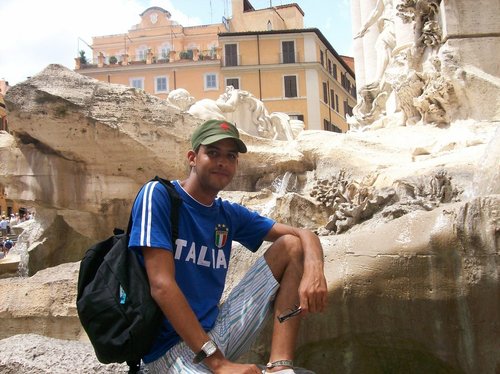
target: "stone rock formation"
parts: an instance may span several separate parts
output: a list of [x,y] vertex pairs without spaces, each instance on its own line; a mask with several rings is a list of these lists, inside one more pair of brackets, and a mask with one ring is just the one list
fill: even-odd
[[[242,134],[250,152],[241,158],[238,176],[222,195],[282,221],[315,230],[321,235],[330,294],[329,310],[323,315],[308,317],[301,331],[296,363],[320,373],[331,373],[331,366],[342,372],[365,372],[372,361],[393,368],[433,369],[459,373],[494,373],[498,365],[497,348],[499,337],[498,264],[500,183],[498,166],[500,134],[497,122],[455,121],[446,128],[419,125],[345,134],[303,130],[291,143]],[[54,64],[36,76],[12,88],[6,97],[12,133],[0,133],[3,171],[0,182],[10,198],[36,207],[37,214],[34,222],[19,229],[24,230],[17,250],[27,252],[26,276],[0,279],[0,315],[5,346],[18,335],[33,333],[53,338],[76,340],[88,345],[76,314],[75,304],[78,261],[90,242],[108,236],[114,226],[124,227],[133,198],[139,185],[156,174],[180,179],[186,171],[184,156],[189,146],[189,133],[203,120],[184,112],[180,107],[128,87],[113,85],[86,78]],[[237,246],[232,258],[228,292],[256,257]],[[264,363],[268,351],[269,333],[268,329],[244,359]],[[0,367],[17,367],[10,353]],[[26,359],[25,367],[36,366],[36,359]],[[42,347],[61,344],[44,339]]]
[[25,335],[17,335],[0,341],[0,350],[2,354],[0,358],[0,371],[4,374],[18,374],[22,373],[27,374],[56,373],[92,373],[99,374],[110,373],[128,373],[128,366],[124,364],[113,364],[107,365],[101,364],[95,360],[95,355],[91,345],[87,343],[69,340],[56,339],[35,334],[27,334]]

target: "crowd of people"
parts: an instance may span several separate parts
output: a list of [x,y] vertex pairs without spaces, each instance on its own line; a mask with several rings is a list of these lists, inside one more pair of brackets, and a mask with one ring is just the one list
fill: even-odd
[[0,259],[5,258],[8,254],[11,249],[15,246],[15,240],[13,240],[13,233],[11,228],[22,222],[32,219],[33,217],[32,213],[28,211],[28,212],[20,214],[21,213],[9,214],[11,215],[2,214],[0,222]]

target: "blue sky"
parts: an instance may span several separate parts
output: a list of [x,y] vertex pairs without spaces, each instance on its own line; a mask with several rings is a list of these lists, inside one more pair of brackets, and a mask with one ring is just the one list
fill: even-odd
[[[87,0],[83,1],[65,0],[0,0],[0,14],[2,18],[2,38],[0,42],[0,77],[8,81],[10,85],[14,85],[43,70],[48,64],[57,63],[72,69],[79,49],[86,50],[87,57],[92,55],[85,43],[91,44],[93,36],[125,33],[140,20],[139,14],[151,6],[159,6],[169,11],[173,19],[184,26],[196,25],[220,22],[223,15],[230,15],[231,0]],[[296,2],[305,13],[304,26],[317,28],[322,32],[339,54],[352,55],[352,36],[349,0],[297,0],[293,1],[271,0],[249,0],[256,10]]]

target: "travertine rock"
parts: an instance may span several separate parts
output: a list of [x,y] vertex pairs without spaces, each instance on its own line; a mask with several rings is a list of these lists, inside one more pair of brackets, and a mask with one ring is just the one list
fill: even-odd
[[[493,374],[498,366],[499,316],[498,252],[499,236],[499,123],[484,121],[452,121],[447,128],[424,126],[386,127],[370,132],[339,134],[317,131],[302,131],[294,141],[286,142],[243,135],[250,152],[241,156],[239,172],[229,189],[222,194],[282,221],[321,231],[330,291],[330,307],[324,315],[310,317],[301,331],[296,363],[320,373],[330,373],[333,366],[341,372],[366,372],[372,361],[397,372],[438,371]],[[11,89],[6,97],[12,134],[0,133],[0,184],[10,199],[36,207],[35,225],[25,228],[15,251],[28,250],[31,259],[25,266],[31,277],[0,279],[0,338],[31,333],[63,339],[85,340],[75,309],[77,261],[90,242],[108,236],[114,226],[125,227],[131,202],[140,184],[157,174],[178,179],[186,174],[185,154],[189,146],[189,133],[201,120],[181,112],[181,108],[134,89],[90,80],[54,64],[37,76]],[[256,256],[236,249],[228,286],[232,287]],[[246,358],[258,363],[267,362],[269,329]],[[329,221],[337,197],[343,204],[335,221]],[[36,355],[23,366],[37,372]],[[5,368],[17,367],[13,356],[9,354]],[[334,184],[318,187],[318,183],[337,180]],[[349,211],[361,206],[359,216]]]
[[[406,365],[412,368],[444,368],[453,373],[494,373],[498,361],[497,348],[500,319],[499,313],[498,254],[500,223],[500,195],[474,199],[466,203],[456,203],[428,212],[418,211],[376,227],[366,227],[351,233],[321,238],[325,253],[325,264],[330,293],[329,307],[326,313],[306,319],[300,334],[296,363],[319,373],[330,373],[331,366],[342,372],[366,372],[369,362],[384,363],[395,370]],[[0,313],[3,327],[8,326],[6,336],[33,332],[65,339],[86,340],[76,323],[75,310],[77,262],[41,271],[31,278],[0,279]],[[231,261],[231,270],[228,283],[230,289],[259,254],[253,254],[238,247]],[[261,363],[266,361],[270,332],[269,328],[244,359]],[[13,355],[3,361],[7,365],[13,365]],[[44,346],[57,348],[61,343],[56,341]],[[347,363],[343,358],[347,353],[354,359]],[[3,340],[0,344],[9,344],[10,340]],[[44,352],[53,348],[39,349]],[[384,342],[380,346],[375,341]]]
[[92,347],[89,343],[67,340],[56,339],[34,334],[26,334],[11,337],[0,341],[0,372],[4,374],[40,374],[51,373],[56,374],[79,373],[85,374],[124,373],[128,373],[128,366],[121,364],[115,364],[105,365],[98,362],[93,351]]

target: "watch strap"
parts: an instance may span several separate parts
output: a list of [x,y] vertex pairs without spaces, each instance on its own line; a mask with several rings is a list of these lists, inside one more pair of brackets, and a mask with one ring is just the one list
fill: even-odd
[[209,340],[203,345],[201,349],[195,356],[193,360],[193,363],[197,364],[201,362],[206,358],[212,355],[216,352],[217,348],[217,345],[213,340]]

